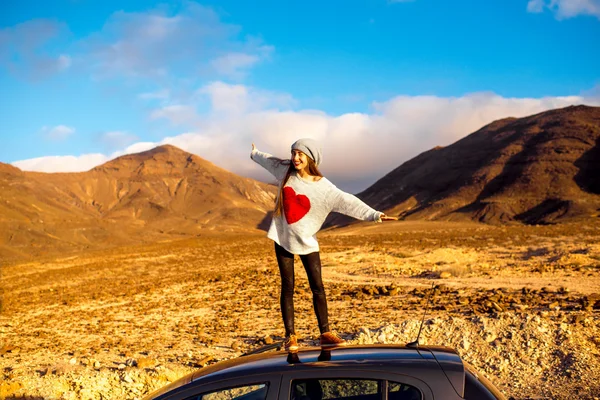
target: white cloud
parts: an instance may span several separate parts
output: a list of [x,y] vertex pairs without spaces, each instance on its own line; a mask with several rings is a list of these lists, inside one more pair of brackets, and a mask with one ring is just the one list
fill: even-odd
[[163,118],[169,120],[173,126],[190,125],[195,124],[199,122],[199,117],[196,112],[196,110],[193,106],[183,105],[170,105],[153,111],[150,116],[151,119],[159,119]]
[[600,0],[530,0],[527,5],[527,11],[529,12],[538,13],[543,12],[544,8],[550,9],[555,15],[556,19],[566,19],[581,15],[591,15],[600,19]]
[[22,78],[38,80],[69,69],[72,63],[70,56],[66,54],[52,55],[57,40],[61,35],[66,33],[68,28],[63,24],[49,19],[35,19],[9,27],[0,29],[0,66],[5,68],[12,73]]
[[235,51],[219,56],[211,61],[211,65],[218,74],[236,80],[240,80],[246,76],[249,68],[264,60],[268,59],[274,50],[274,46],[263,45],[260,39],[249,38],[245,46],[246,51],[243,52]]
[[148,92],[139,94],[138,97],[139,98],[143,100],[165,100],[169,99],[170,95],[170,91],[167,89],[163,89],[153,92]]
[[257,63],[260,60],[258,56],[249,54],[233,52],[217,58],[211,61],[211,65],[219,74],[230,77],[235,79],[243,77],[245,74],[245,69],[250,67]]
[[100,141],[104,144],[107,149],[113,149],[122,148],[138,139],[139,138],[135,135],[125,131],[108,131],[110,132],[105,132],[100,135]]
[[127,147],[123,150],[113,152],[107,160],[108,161],[123,155],[143,152],[165,143],[145,142],[139,142],[131,145]]
[[112,14],[98,31],[75,41],[66,24],[50,19],[36,19],[0,29],[0,67],[22,78],[37,80],[70,70],[91,75],[93,79],[129,78],[127,83],[142,83],[150,77],[153,84],[172,87],[183,80],[194,81],[201,77],[213,79],[224,78],[243,79],[252,67],[270,57],[274,47],[264,43],[261,38],[249,35],[241,36],[241,26],[224,22],[215,10],[192,1],[187,0],[177,5],[162,4],[151,10],[142,12],[131,12],[119,11]]
[[24,171],[33,171],[53,173],[54,172],[78,172],[87,171],[97,166],[105,163],[117,157],[127,154],[137,153],[149,150],[163,143],[145,142],[141,142],[130,145],[123,150],[113,152],[108,156],[104,154],[96,153],[83,154],[78,156],[66,155],[68,156],[47,156],[17,161],[10,163]]
[[138,13],[117,12],[111,16],[101,31],[83,41],[84,47],[92,55],[84,55],[85,61],[92,65],[97,77],[146,77],[167,79],[170,74],[180,76],[195,76],[212,68],[222,75],[241,77],[246,70],[261,60],[267,58],[272,50],[271,46],[264,45],[260,40],[252,37],[241,39],[237,37],[241,29],[236,25],[224,23],[214,10],[188,0],[175,14],[165,6],[148,12]]
[[208,96],[212,107],[212,111],[217,113],[236,114],[244,113],[272,108],[288,108],[295,104],[295,100],[288,94],[274,92],[257,89],[244,85],[233,85],[220,81],[207,84],[198,90],[197,94]]
[[64,140],[75,132],[74,128],[63,125],[59,125],[51,128],[44,126],[41,130],[42,134],[48,139],[57,141]]
[[205,86],[199,90],[199,93],[207,95],[210,99],[213,112],[222,112],[238,114],[238,113],[245,112],[252,104],[248,102],[249,92],[249,87],[242,85],[232,85],[221,82],[214,82]]
[[58,57],[57,62],[57,68],[62,71],[68,69],[72,64],[72,60],[70,56],[63,54],[62,54]]
[[508,117],[522,117],[547,110],[581,103],[600,104],[598,100],[586,99],[579,96],[543,98],[506,98],[490,93],[478,93],[456,98],[444,98],[432,96],[399,96],[382,103],[373,103],[373,113],[350,113],[334,116],[318,111],[291,111],[272,109],[252,109],[247,104],[255,104],[255,99],[251,90],[241,85],[230,86],[220,83],[204,93],[213,96],[213,113],[205,117],[201,126],[183,135],[168,138],[168,142],[200,156],[220,166],[237,173],[263,179],[270,179],[261,169],[252,163],[239,161],[246,160],[252,141],[263,150],[282,157],[287,157],[290,143],[301,137],[312,137],[322,142],[324,154],[323,170],[333,182],[339,181],[346,190],[356,191],[365,188],[375,180],[420,153],[438,145],[448,145],[497,119]]
[[533,13],[539,13],[543,12],[544,6],[544,0],[530,0],[527,5],[527,11]]
[[589,98],[593,98],[598,99],[600,98],[600,84],[596,84],[595,86],[588,90],[582,91],[582,96]]
[[[328,178],[345,190],[352,192],[362,190],[393,169],[422,152],[439,145],[446,146],[495,120],[508,117],[522,117],[548,110],[578,104],[600,105],[600,99],[579,96],[536,98],[505,98],[492,93],[475,93],[460,97],[445,98],[433,96],[398,96],[383,102],[373,103],[371,113],[351,113],[335,116],[316,110],[295,111],[268,107],[277,102],[277,95],[270,97],[263,92],[241,85],[228,85],[218,81],[200,91],[211,100],[213,111],[201,116],[190,106],[184,108],[186,117],[179,120],[182,126],[188,124],[186,133],[153,142],[136,143],[123,150],[111,154],[110,158],[129,153],[143,151],[162,144],[172,144],[206,159],[221,167],[241,175],[272,181],[271,177],[248,158],[252,142],[262,150],[283,158],[288,156],[291,143],[302,137],[313,137],[322,144],[324,157],[321,168]],[[255,104],[264,104],[257,108]]]
[[85,154],[78,156],[48,156],[13,162],[12,164],[22,170],[27,171],[52,172],[73,172],[86,171],[109,160],[108,157],[102,154]]

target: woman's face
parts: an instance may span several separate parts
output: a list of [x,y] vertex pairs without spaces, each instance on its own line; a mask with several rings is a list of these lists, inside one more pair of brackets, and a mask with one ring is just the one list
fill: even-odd
[[300,171],[308,167],[308,158],[306,154],[298,150],[292,150],[292,161],[297,171]]

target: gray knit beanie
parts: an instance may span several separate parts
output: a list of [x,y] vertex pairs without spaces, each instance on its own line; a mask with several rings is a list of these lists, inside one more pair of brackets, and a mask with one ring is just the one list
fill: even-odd
[[317,141],[309,138],[302,138],[293,143],[291,147],[292,150],[298,150],[304,153],[314,161],[317,166],[319,165],[322,159],[322,154],[321,149]]

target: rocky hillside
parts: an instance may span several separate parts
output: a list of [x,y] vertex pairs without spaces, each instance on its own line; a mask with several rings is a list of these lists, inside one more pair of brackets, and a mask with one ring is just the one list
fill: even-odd
[[438,147],[421,154],[399,166],[359,195],[367,203],[392,215],[398,215],[406,219],[437,219],[452,220],[469,219],[491,223],[504,223],[521,222],[529,224],[551,223],[580,218],[597,218],[600,214],[600,107],[575,106],[550,111],[520,119],[508,118],[490,124],[447,147]]
[[262,226],[269,210],[273,207],[275,187],[228,172],[199,157],[183,151],[173,146],[166,145],[141,153],[123,156],[86,172],[78,173],[43,173],[25,172],[6,164],[0,164],[0,257],[18,257],[30,254],[43,254],[49,249],[60,251],[67,249],[95,248],[107,245],[123,245],[142,241],[165,240],[213,232],[234,231],[252,231]]

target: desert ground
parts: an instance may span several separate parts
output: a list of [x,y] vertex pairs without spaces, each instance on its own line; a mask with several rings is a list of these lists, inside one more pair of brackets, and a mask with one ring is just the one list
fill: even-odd
[[[420,343],[450,346],[498,386],[505,395],[517,399],[600,399],[600,223],[592,219],[576,223],[540,226],[494,226],[470,223],[400,221],[381,224],[361,224],[320,233],[321,257],[333,328],[353,343],[406,343],[415,339],[429,293],[432,303],[426,316]],[[42,258],[2,266],[3,303],[0,318],[0,398],[51,399],[134,399],[203,366],[282,339],[283,327],[279,312],[279,278],[271,240],[260,234],[205,235],[190,239]],[[318,334],[305,272],[297,259],[296,326],[302,345],[314,345]]]

